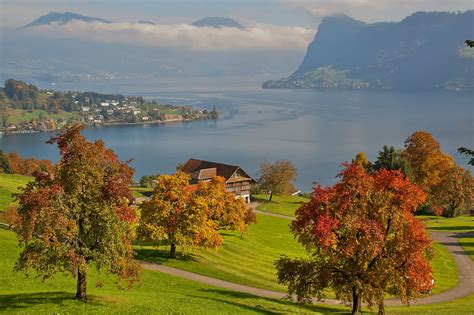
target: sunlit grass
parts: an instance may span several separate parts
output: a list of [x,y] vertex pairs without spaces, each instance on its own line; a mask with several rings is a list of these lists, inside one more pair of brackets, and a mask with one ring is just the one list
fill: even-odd
[[307,202],[308,200],[307,198],[299,196],[278,196],[274,195],[272,198],[272,201],[268,201],[269,197],[268,195],[254,195],[253,197],[255,201],[260,203],[256,210],[278,214],[289,216],[295,216],[295,211],[303,202]]

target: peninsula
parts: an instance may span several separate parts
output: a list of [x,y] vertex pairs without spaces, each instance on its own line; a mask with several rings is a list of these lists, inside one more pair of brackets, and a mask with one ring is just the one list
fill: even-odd
[[65,92],[50,90],[40,90],[34,85],[13,79],[5,80],[4,87],[0,89],[0,131],[4,133],[22,133],[54,131],[74,122],[80,122],[88,126],[163,123],[169,122],[214,119],[218,119],[218,114],[215,108],[211,111],[184,105],[177,105],[161,104],[153,100],[146,100],[139,96],[126,96],[118,94],[103,94],[92,92]]

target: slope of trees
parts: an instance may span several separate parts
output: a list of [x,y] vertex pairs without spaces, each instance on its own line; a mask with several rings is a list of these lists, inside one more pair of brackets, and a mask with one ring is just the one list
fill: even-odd
[[315,186],[311,199],[296,211],[296,220],[292,222],[291,229],[296,238],[306,249],[311,258],[292,259],[284,256],[276,262],[279,282],[288,285],[289,295],[296,295],[299,301],[306,301],[315,296],[323,298],[325,289],[332,288],[338,299],[352,302],[352,314],[358,313],[363,302],[367,303],[369,307],[379,306],[379,314],[384,312],[384,295],[390,293],[398,296],[405,303],[431,288],[432,272],[428,259],[430,250],[430,241],[422,223],[415,218],[413,214],[426,198],[426,194],[399,171],[390,171],[383,169],[370,173],[358,164],[354,163],[347,166],[340,175],[340,179],[335,185],[328,187]]
[[132,180],[133,170],[128,167],[127,163],[120,162],[112,150],[105,148],[103,141],[89,142],[81,135],[81,126],[75,124],[49,142],[58,146],[60,159],[53,172],[36,172],[34,181],[30,182],[17,196],[18,203],[17,216],[14,225],[22,250],[15,269],[27,272],[32,267],[40,278],[47,279],[59,272],[70,273],[77,278],[77,287],[76,298],[85,302],[88,270],[92,265],[98,269],[114,275],[130,284],[138,280],[138,265],[133,258],[132,241],[135,235],[134,224],[136,217],[134,210],[128,206],[133,198],[129,189]]

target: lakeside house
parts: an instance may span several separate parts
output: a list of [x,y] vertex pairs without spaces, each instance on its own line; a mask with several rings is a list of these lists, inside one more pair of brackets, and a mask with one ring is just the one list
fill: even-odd
[[191,158],[186,163],[181,170],[190,175],[192,184],[196,184],[203,181],[210,181],[215,176],[222,176],[225,180],[226,190],[233,193],[238,198],[243,198],[246,203],[250,203],[250,189],[256,182],[253,178],[246,173],[243,169],[238,166],[220,163],[201,160]]

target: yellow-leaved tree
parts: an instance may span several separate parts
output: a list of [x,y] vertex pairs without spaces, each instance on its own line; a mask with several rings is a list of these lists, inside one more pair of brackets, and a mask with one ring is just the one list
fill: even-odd
[[184,250],[198,247],[211,248],[218,248],[223,242],[222,236],[218,233],[219,229],[244,231],[248,224],[253,222],[249,218],[249,211],[242,199],[236,199],[233,194],[226,191],[223,179],[219,177],[215,177],[209,182],[191,185],[189,176],[179,170],[175,175],[162,175],[157,177],[152,198],[148,201],[143,202],[140,206],[141,214],[140,234],[143,239],[154,241],[163,241],[170,245],[170,258],[176,258],[176,248],[179,244]]

